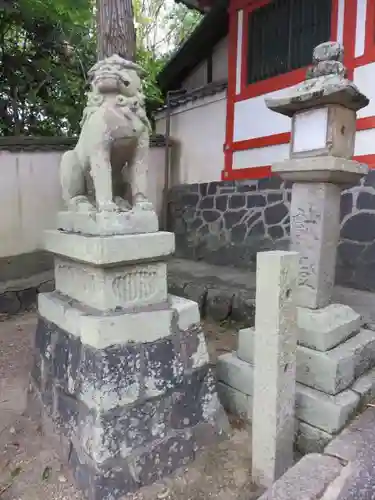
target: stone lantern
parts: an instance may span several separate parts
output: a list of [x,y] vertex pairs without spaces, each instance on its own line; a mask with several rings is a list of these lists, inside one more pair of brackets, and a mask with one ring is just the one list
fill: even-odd
[[287,181],[293,181],[291,209],[291,231],[292,249],[300,252],[300,268],[298,302],[300,306],[317,309],[328,305],[331,298],[335,275],[336,255],[340,229],[340,197],[343,186],[356,183],[368,171],[366,166],[350,159],[354,153],[356,125],[356,112],[367,105],[369,101],[346,76],[346,69],[343,63],[343,49],[337,42],[327,42],[316,47],[313,54],[313,66],[308,70],[307,79],[287,96],[267,99],[266,104],[273,111],[292,117],[292,130],[290,148],[290,159],[273,165],[271,170]]
[[[292,334],[297,322],[295,409],[296,425],[296,447],[304,453],[321,452],[333,437],[343,429],[358,408],[373,398],[375,391],[375,331],[364,328],[364,319],[348,305],[331,303],[335,274],[336,254],[340,233],[340,196],[342,188],[354,183],[367,173],[367,167],[353,160],[357,111],[368,104],[368,100],[346,76],[346,70],[343,64],[343,51],[338,43],[328,42],[317,47],[313,53],[314,64],[308,71],[306,80],[287,95],[267,99],[266,104],[271,110],[292,117],[292,133],[289,159],[272,165],[272,170],[285,180],[293,182],[291,208],[291,248],[299,253],[299,270],[297,291],[293,293],[296,303],[296,318],[291,325],[285,316],[276,323]],[[272,364],[268,357],[257,356],[254,347],[261,336],[261,345],[278,347],[273,338],[273,331],[267,326],[263,331],[261,327],[240,329],[237,352],[225,354],[219,358],[217,365],[220,392],[227,405],[239,414],[252,415],[252,407],[257,404],[254,395],[255,378],[254,365],[269,368],[268,374],[280,368],[281,364]],[[288,274],[282,271],[277,282],[273,270],[266,283],[276,280],[275,290],[288,282]],[[274,401],[280,402],[286,393],[280,375],[280,392],[275,392]],[[265,378],[261,381],[264,393],[272,390],[272,381]],[[289,387],[289,397],[294,391]],[[269,426],[264,432],[271,432]]]

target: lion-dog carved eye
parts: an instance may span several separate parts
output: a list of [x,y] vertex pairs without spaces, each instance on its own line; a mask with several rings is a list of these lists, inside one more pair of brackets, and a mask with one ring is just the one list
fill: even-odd
[[127,80],[124,80],[123,82],[126,87],[128,87],[130,84],[131,83]]

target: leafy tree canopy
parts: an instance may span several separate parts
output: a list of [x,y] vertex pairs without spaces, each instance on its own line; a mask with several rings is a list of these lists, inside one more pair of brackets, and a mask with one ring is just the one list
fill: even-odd
[[[0,14],[0,135],[6,136],[15,135],[53,136],[62,135],[71,136],[79,133],[79,124],[85,102],[85,92],[87,88],[86,74],[96,58],[95,14],[93,0],[14,0],[3,2]],[[156,82],[156,77],[167,57],[190,32],[198,20],[198,16],[184,7],[173,3],[169,0],[133,0],[137,37],[137,60],[146,69],[147,77],[144,83],[144,89],[150,107],[161,98]],[[169,2],[169,8],[164,5]]]

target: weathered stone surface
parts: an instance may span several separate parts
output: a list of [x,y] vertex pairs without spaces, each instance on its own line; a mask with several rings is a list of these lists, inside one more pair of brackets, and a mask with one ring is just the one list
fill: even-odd
[[107,500],[115,491],[118,496],[137,490],[138,486],[126,463],[112,464],[108,466],[96,467],[85,454],[81,449],[79,452],[73,447],[70,456],[69,463],[73,471],[73,475],[76,482],[85,495],[88,500]]
[[361,458],[368,453],[375,453],[375,441],[374,437],[375,427],[375,413],[374,408],[368,408],[365,412],[360,415],[325,448],[325,453],[346,461],[351,462]]
[[364,191],[358,193],[357,203],[357,207],[360,211],[361,209],[368,210],[374,210],[375,208],[375,197],[373,193],[369,193],[369,192]]
[[299,383],[296,389],[296,417],[303,421],[328,433],[334,434],[340,431],[345,425],[354,413],[359,403],[360,398],[358,394],[350,390],[346,390],[335,396],[331,396],[324,393],[307,387]]
[[281,204],[272,205],[265,208],[265,220],[266,224],[272,226],[281,222],[288,213],[288,209],[283,203],[279,203]]
[[298,348],[297,361],[297,381],[311,387],[333,395],[337,394],[341,391],[350,386],[355,379],[375,365],[375,333],[368,330],[361,329],[359,333],[334,349],[326,352],[321,352],[300,346]]
[[367,212],[358,212],[352,215],[343,225],[341,233],[341,237],[345,239],[352,240],[360,242],[369,242],[374,241],[375,237],[375,214]]
[[124,267],[97,268],[88,264],[84,265],[64,258],[55,258],[55,275],[56,289],[63,294],[84,304],[102,311],[115,310],[121,308],[126,308],[146,306],[164,303],[167,299],[167,267],[165,262],[141,263]]
[[132,457],[129,461],[130,466],[134,473],[137,483],[141,485],[148,485],[153,483],[190,462],[194,457],[194,444],[191,432],[181,432],[164,440],[155,447],[150,449],[145,450],[141,455]]
[[363,407],[375,400],[375,369],[371,369],[363,375],[357,379],[351,387],[351,390],[358,394],[361,398],[361,407]]
[[298,425],[298,429],[296,439],[296,447],[300,452],[304,454],[313,453],[322,453],[324,449],[327,445],[332,439],[332,435],[320,429],[299,420]]
[[42,397],[45,413],[50,416],[58,433],[75,443],[69,454],[70,460],[77,482],[89,499],[108,499],[112,494],[114,498],[159,479],[192,460],[198,450],[222,437],[227,424],[226,418],[217,396],[215,378],[210,366],[204,335],[199,325],[180,331],[177,325],[191,323],[182,310],[180,321],[176,321],[174,334],[155,342],[114,345],[99,349],[81,344],[79,337],[70,334],[52,323],[40,318],[36,335],[35,359],[32,378]]
[[152,209],[148,210],[130,209],[119,211],[108,212],[104,211],[95,212],[77,212],[72,206],[73,210],[60,212],[57,215],[57,228],[66,231],[79,234],[108,236],[125,234],[129,235],[134,234],[153,233],[157,232],[159,227],[157,214]]
[[293,454],[296,377],[297,313],[296,295],[299,264],[299,255],[294,252],[264,252],[257,255],[257,270],[254,371],[252,439],[252,477],[263,486],[270,487],[293,463]]
[[6,292],[0,295],[0,314],[7,314],[11,315],[15,314],[20,311],[21,305],[21,304],[17,296],[16,292]]
[[290,469],[265,493],[260,498],[260,500],[302,500],[315,500],[323,494],[327,487],[341,472],[343,467],[338,459],[330,456],[315,454],[309,454],[302,458],[295,466]]
[[167,232],[148,233],[135,235],[119,235],[112,237],[88,236],[70,233],[66,233],[59,231],[50,230],[45,232],[45,245],[46,249],[55,254],[64,256],[69,259],[86,263],[95,266],[105,267],[128,262],[129,263],[152,259],[161,261],[173,253],[174,249],[174,235]]
[[237,356],[242,360],[252,365],[253,365],[254,361],[254,350],[255,328],[246,328],[239,330],[238,337]]
[[242,291],[238,291],[233,297],[230,318],[234,321],[241,323],[245,325],[252,326],[255,321],[255,297],[253,292]]
[[344,49],[340,43],[336,42],[323,42],[314,48],[313,53],[313,64],[320,62],[327,61],[338,61],[343,62],[344,56]]
[[350,215],[353,209],[353,198],[352,193],[349,192],[345,192],[341,194],[340,210],[341,218],[342,221],[349,213]]
[[206,309],[207,315],[216,321],[220,322],[228,318],[231,312],[233,298],[234,292],[230,290],[224,291],[218,291],[214,289],[209,289],[207,293],[206,304]]
[[103,348],[113,345],[131,342],[151,342],[165,337],[171,334],[173,320],[176,315],[179,328],[185,329],[198,323],[200,319],[198,305],[190,300],[175,296],[170,296],[170,301],[161,307],[132,309],[125,314],[120,314],[116,312],[112,315],[103,315],[100,311],[89,309],[79,304],[76,306],[72,305],[70,300],[57,292],[49,294],[41,294],[38,299],[39,311],[42,316],[67,331],[81,338],[82,342],[97,348]]
[[252,396],[246,394],[228,385],[223,382],[218,382],[217,386],[218,394],[220,400],[225,409],[230,413],[246,420],[251,420],[252,418],[253,407],[252,402],[253,401]]
[[[359,333],[342,344],[331,350],[323,352],[301,346],[297,346],[297,381],[300,383],[332,395],[337,394],[351,385],[353,381],[362,375],[375,365],[375,333],[368,330],[361,329]],[[237,352],[239,359],[251,364],[254,364],[254,328],[240,330],[238,348]]]
[[[351,417],[358,406],[360,399],[360,395],[352,390],[346,390],[335,396],[328,395],[320,391],[315,390],[298,383],[296,386],[296,417],[300,420],[328,433],[333,434],[339,432]],[[233,354],[228,353],[220,357],[217,366],[217,372],[218,380],[226,386],[220,390],[224,395],[224,405],[236,414],[236,408],[239,408],[243,413],[243,405],[248,401],[247,396],[252,400],[254,393],[254,366],[240,360]],[[247,418],[251,418],[250,414]]]
[[76,432],[79,419],[80,408],[79,401],[74,397],[64,393],[61,389],[57,387],[55,394],[54,422],[58,429],[67,437],[71,438]]
[[297,311],[297,319],[299,330],[299,344],[321,351],[327,351],[338,345],[354,334],[358,332],[362,324],[361,316],[348,306],[337,304],[331,304],[326,307],[315,310],[299,307]]
[[[176,242],[176,253],[178,257],[203,260],[209,263],[254,270],[255,256],[258,251],[277,248],[284,238],[271,239],[270,234],[274,238],[284,231],[288,234],[289,226],[286,218],[279,224],[271,227],[264,223],[264,209],[272,203],[266,199],[271,195],[282,196],[288,210],[291,195],[289,182],[283,183],[276,175],[266,179],[248,181],[218,182],[216,188],[218,193],[213,195],[221,206],[215,206],[222,216],[229,202],[229,196],[234,193],[245,193],[247,197],[247,205],[250,210],[242,219],[249,231],[242,239],[243,228],[233,233],[223,225],[220,228],[203,223],[198,212],[194,214],[194,219],[187,225],[185,224]],[[375,224],[375,209],[359,209],[353,205],[353,200],[358,200],[360,192],[369,192],[375,185],[375,173],[370,170],[362,185],[357,185],[344,191],[341,196],[341,241],[338,249],[336,283],[358,289],[375,291],[375,275],[373,267],[375,256],[375,246],[371,245],[375,238],[371,229]],[[184,196],[192,194],[196,196],[198,184],[172,187],[173,202],[171,202],[171,225],[182,218],[184,203]],[[209,243],[211,235],[215,235],[215,249]],[[197,239],[197,229],[202,226],[203,230]],[[364,260],[361,253],[369,245]],[[251,228],[260,221],[255,231]]]
[[339,239],[339,228],[340,190],[337,185],[325,183],[294,183],[292,193],[291,216],[292,221],[291,228],[292,249],[300,254],[299,288],[297,294],[297,305],[314,309],[327,306],[330,301],[334,283],[336,260],[336,250]]
[[184,289],[184,296],[198,304],[200,313],[203,317],[205,314],[207,294],[207,288],[204,284],[194,283],[188,283]]
[[218,380],[235,389],[247,395],[253,396],[254,392],[253,383],[254,385],[254,367],[251,365],[241,360],[233,353],[225,353],[218,358],[216,369]]
[[56,382],[63,390],[67,394],[75,395],[79,385],[78,377],[81,359],[81,343],[79,338],[55,327],[55,337],[53,357],[53,376]]

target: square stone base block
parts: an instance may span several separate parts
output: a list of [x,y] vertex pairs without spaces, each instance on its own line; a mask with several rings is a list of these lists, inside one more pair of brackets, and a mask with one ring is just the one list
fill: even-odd
[[[357,379],[351,387],[333,396],[306,386],[300,383],[296,383],[296,407],[295,414],[297,425],[296,443],[300,452],[315,452],[322,451],[331,438],[341,431],[357,411],[375,397],[375,369],[371,369]],[[219,357],[217,365],[218,390],[220,399],[224,407],[234,414],[248,421],[252,421],[253,401],[253,382],[254,366],[238,358],[235,353],[227,353]]]
[[[304,319],[305,330],[300,332],[300,342],[313,344],[317,347],[326,347],[333,343],[337,346],[323,351],[301,345],[297,346],[297,382],[328,394],[335,395],[350,387],[356,379],[375,366],[375,331],[359,328],[360,322],[357,313],[347,315],[348,322],[338,322],[330,328],[328,320],[326,326],[319,331],[318,326],[321,321],[320,315],[325,313],[311,312],[301,308],[299,313]],[[250,364],[254,364],[254,340],[255,332],[254,327],[240,330],[237,354],[238,358]],[[344,339],[340,344],[336,345],[339,338]],[[314,329],[317,334],[313,340]],[[349,327],[355,329],[351,333]]]
[[[62,329],[57,311],[44,306],[44,314],[40,314],[37,326],[32,374],[32,402],[39,405],[44,424],[53,428],[55,434],[64,445],[65,457],[69,462],[77,482],[89,500],[116,499],[143,486],[153,483],[193,460],[201,448],[226,436],[228,422],[217,395],[215,376],[209,364],[205,339],[197,317],[191,314],[192,302],[177,298],[171,301],[169,323],[164,319],[165,332],[142,340],[142,320],[139,324],[123,322],[123,341],[98,342],[94,345],[85,342],[81,330],[72,328],[69,332],[69,320]],[[78,325],[83,315],[79,310],[75,316]],[[149,322],[156,328],[160,327],[154,317]],[[125,331],[133,326],[134,332]],[[56,322],[50,321],[54,314]],[[60,307],[64,299],[60,298]]]
[[58,229],[69,232],[90,235],[104,235],[108,236],[115,235],[135,234],[146,233],[153,233],[158,231],[158,218],[156,213],[152,210],[133,209],[120,212],[79,212],[67,211],[59,212],[57,216],[57,225]]

